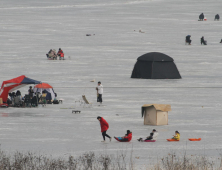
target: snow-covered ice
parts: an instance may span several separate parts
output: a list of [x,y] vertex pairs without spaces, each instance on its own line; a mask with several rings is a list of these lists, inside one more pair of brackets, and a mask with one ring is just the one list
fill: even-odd
[[[214,16],[221,11],[222,2],[218,0],[114,0],[49,0],[45,1],[41,0],[36,1],[22,0],[0,0],[0,56],[1,60],[0,73],[0,82],[22,75],[48,83],[53,86],[59,98],[63,98],[65,103],[58,105],[49,105],[44,108],[14,108],[0,109],[0,137],[1,149],[11,152],[16,151],[30,151],[51,154],[55,156],[79,155],[87,151],[104,152],[113,154],[119,150],[133,147],[134,156],[140,156],[137,164],[148,164],[150,157],[155,158],[164,156],[173,150],[181,154],[185,150],[190,154],[217,156],[221,151],[222,147],[221,114],[222,110],[221,103],[222,61],[220,40],[222,36],[222,21],[214,21]],[[156,80],[130,79],[131,73],[137,58],[146,52],[162,52],[173,57],[182,77],[180,80]],[[172,110],[169,114],[169,126],[144,126],[141,116],[141,105],[149,103],[156,103],[171,104]],[[128,128],[133,132],[133,140],[129,143],[119,143],[115,141],[105,144],[101,143],[102,138],[99,123],[95,117],[101,115],[110,123],[109,136],[123,136]],[[52,48],[57,50],[61,47],[65,54],[66,61],[47,61],[45,54]],[[159,131],[159,139],[154,143],[138,143],[136,138],[148,136],[153,127]],[[99,79],[104,87],[104,107],[98,107],[96,100],[96,83]],[[74,103],[80,99],[83,94],[87,96],[88,100],[93,103],[93,108],[83,108]],[[181,141],[177,143],[166,142],[166,138],[170,138],[177,129],[181,134]],[[184,44],[185,36],[191,34],[192,46]],[[202,142],[187,142],[190,137],[202,137]],[[71,114],[72,109],[60,109],[75,107],[81,110],[81,114]],[[203,12],[208,21],[198,22],[198,15]],[[208,46],[200,46],[200,40],[203,35],[208,42]],[[21,89],[22,94],[27,93],[28,87]],[[86,34],[96,34],[93,36],[86,36]],[[94,83],[89,81],[96,79]]]

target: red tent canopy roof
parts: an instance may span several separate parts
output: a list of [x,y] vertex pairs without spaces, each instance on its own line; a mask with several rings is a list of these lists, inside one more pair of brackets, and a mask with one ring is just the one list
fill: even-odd
[[4,103],[5,102],[6,102],[8,97],[8,93],[16,90],[26,85],[31,84],[39,84],[42,82],[34,80],[29,78],[24,75],[21,76],[17,77],[10,80],[3,81],[0,91],[0,98],[2,98]]
[[39,84],[34,87],[35,88],[41,88],[45,89],[50,88],[54,88],[52,86],[46,83],[41,83],[43,84]]

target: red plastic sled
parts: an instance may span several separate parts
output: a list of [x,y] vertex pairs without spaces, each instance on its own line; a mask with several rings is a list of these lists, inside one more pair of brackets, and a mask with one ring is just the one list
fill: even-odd
[[3,108],[7,108],[8,106],[8,104],[3,103],[5,104],[0,104],[0,109],[2,107]]
[[156,140],[144,140],[144,142],[156,142]]
[[128,141],[122,141],[115,137],[116,140],[120,142],[130,142]]
[[178,140],[172,139],[168,139],[166,140],[170,142],[175,141],[180,141]]
[[200,138],[189,138],[190,141],[200,141],[202,139]]

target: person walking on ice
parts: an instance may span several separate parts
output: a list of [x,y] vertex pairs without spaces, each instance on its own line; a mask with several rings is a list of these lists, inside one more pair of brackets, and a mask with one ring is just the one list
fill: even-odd
[[111,137],[107,134],[106,133],[107,129],[108,131],[109,125],[106,120],[102,117],[98,116],[97,118],[100,122],[101,130],[103,138],[103,141],[100,142],[105,142],[105,137],[108,137],[110,139],[110,143],[112,139],[112,137]]
[[101,105],[103,101],[102,101],[103,87],[103,86],[99,80],[98,85],[96,88],[97,92],[97,102],[100,102]]

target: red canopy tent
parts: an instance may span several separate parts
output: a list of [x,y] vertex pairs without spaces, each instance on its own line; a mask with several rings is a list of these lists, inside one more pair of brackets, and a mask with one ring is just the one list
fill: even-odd
[[54,88],[52,86],[46,83],[42,83],[37,85],[33,88],[44,88],[42,89]]
[[16,78],[9,80],[3,81],[0,91],[0,98],[2,98],[5,103],[7,102],[8,94],[9,93],[18,89],[29,84],[41,84],[41,82],[39,81],[34,80],[29,78],[24,75],[20,76]]

